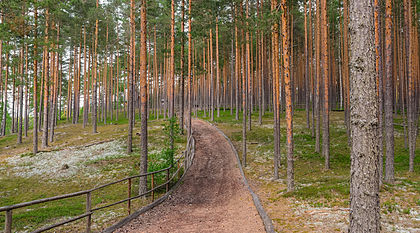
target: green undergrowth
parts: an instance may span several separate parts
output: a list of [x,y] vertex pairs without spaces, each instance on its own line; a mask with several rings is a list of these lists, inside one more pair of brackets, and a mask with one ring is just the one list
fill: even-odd
[[[81,123],[75,124],[67,123],[65,119],[60,121],[56,130],[56,141],[51,145],[57,150],[73,147],[76,149],[84,144],[113,140],[121,144],[124,151],[105,157],[85,161],[81,164],[92,172],[93,176],[86,175],[83,169],[77,172],[74,176],[56,179],[43,177],[36,175],[26,178],[15,175],[12,165],[8,164],[6,159],[0,161],[0,206],[4,206],[85,190],[126,177],[139,174],[140,160],[140,135],[140,121],[136,116],[136,123],[133,136],[133,153],[127,155],[125,141],[127,136],[128,121],[121,115],[119,121],[108,120],[107,124],[99,123],[98,128],[99,133],[91,134],[91,125],[84,130]],[[32,231],[38,228],[64,220],[85,213],[86,195],[22,208],[13,211],[13,231]],[[163,146],[167,140],[163,130],[165,123],[163,119],[157,120],[152,117],[149,119],[148,136],[149,162],[149,172],[168,166],[167,162],[161,163]],[[124,199],[128,197],[127,189],[128,185],[127,181],[96,191],[92,192],[92,207],[100,207]],[[93,231],[99,231],[127,215],[127,202],[93,213]],[[27,144],[15,145],[15,134],[0,138],[0,148],[9,147],[30,147],[31,135],[25,140]],[[57,228],[53,232],[79,232],[84,230],[86,220],[85,219]],[[185,135],[180,135],[175,141],[175,158],[185,149],[186,139]],[[141,198],[132,201],[132,211],[137,209],[152,201],[150,196],[146,199]],[[138,195],[139,178],[132,179],[131,196]],[[29,149],[18,154],[7,155],[7,157],[18,156],[22,158],[30,158],[34,156]],[[155,186],[166,181],[166,173],[155,175]],[[0,229],[4,229],[5,216],[3,211],[0,215]],[[162,188],[155,193],[155,198],[161,196],[166,189]],[[149,177],[147,186],[151,187],[151,178]],[[175,172],[176,166],[170,172]],[[177,177],[172,183],[176,182]]]
[[[274,141],[273,132],[273,113],[266,113],[263,118],[261,126],[258,121],[258,111],[254,111],[252,115],[252,127],[250,132],[247,125],[247,158],[248,166],[244,169],[247,177],[265,191],[270,190],[270,199],[273,203],[281,197],[294,198],[306,202],[315,207],[323,206],[328,207],[336,206],[348,208],[350,183],[350,150],[347,143],[347,136],[343,112],[335,111],[330,112],[330,170],[325,170],[324,165],[325,161],[322,155],[322,138],[321,142],[321,153],[315,152],[315,139],[312,135],[312,130],[306,127],[306,115],[304,110],[295,110],[293,121],[295,168],[295,177],[296,191],[288,193],[285,186],[286,176],[286,136],[284,111],[281,115],[281,159],[280,178],[277,182],[273,180],[273,156],[274,152],[273,145]],[[395,171],[396,183],[392,185],[386,183],[381,190],[381,195],[385,197],[394,195],[400,185],[407,190],[416,194],[412,200],[408,200],[411,205],[419,205],[420,199],[420,156],[415,157],[415,173],[408,173],[408,163],[409,159],[408,150],[404,147],[403,128],[396,126],[395,131]],[[214,123],[232,140],[242,160],[242,112],[239,113],[239,120],[235,120],[235,111],[232,117],[229,111],[222,111],[219,119],[215,113]],[[416,155],[420,155],[420,138],[417,139]],[[204,118],[203,112],[199,112],[198,117],[210,121],[209,115]],[[401,122],[400,118],[396,116],[396,123]],[[322,137],[322,123],[321,125],[321,139]]]

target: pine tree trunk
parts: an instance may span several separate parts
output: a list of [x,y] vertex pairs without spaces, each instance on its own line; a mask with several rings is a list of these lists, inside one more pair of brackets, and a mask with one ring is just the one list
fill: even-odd
[[24,69],[24,51],[23,44],[20,53],[20,68],[19,74],[20,78],[18,92],[19,92],[18,97],[19,102],[18,105],[18,120],[19,118],[18,133],[17,142],[18,144],[22,143],[23,127],[23,95]]
[[220,92],[221,94],[220,87],[220,73],[219,54],[219,38],[218,19],[216,15],[216,18],[216,58],[216,96],[217,114],[218,119],[220,116]]
[[323,50],[322,54],[323,66],[324,94],[323,129],[323,137],[322,139],[323,145],[322,149],[325,160],[325,170],[330,168],[329,137],[329,87],[330,89],[329,80],[329,71],[328,42],[329,38],[328,33],[327,4],[327,0],[322,0],[321,4],[322,10],[321,9],[322,19],[322,44]]
[[[278,49],[279,39],[278,35],[279,31],[279,26],[276,21],[272,26],[272,49],[271,47],[272,55],[272,80],[273,96],[274,124],[274,178],[277,179],[279,178],[279,169],[281,162],[280,157],[281,159],[280,142],[280,93],[279,95],[280,88],[279,81],[280,77],[279,70],[279,52],[278,54],[279,48]],[[277,13],[277,0],[272,0],[271,11],[273,14]]]
[[[6,104],[3,103],[5,103],[7,102],[7,97],[4,97],[4,95],[2,92],[3,90],[6,94],[7,92],[7,80],[5,85],[3,85],[3,61],[3,42],[4,41],[0,40],[0,87],[1,85],[0,89],[1,101],[4,105],[2,109],[2,116],[1,120],[2,124],[0,128],[0,136],[4,136],[3,133],[3,119],[7,118],[6,117],[5,112],[6,114]],[[0,23],[3,23],[3,10],[0,10]],[[36,13],[36,7],[35,9],[35,15]]]
[[[49,52],[47,46],[48,45],[44,45],[44,54],[45,58],[43,74],[44,76],[44,98],[43,103],[44,107],[43,112],[44,116],[43,117],[43,131],[42,144],[42,148],[44,148],[48,147],[48,130],[49,116],[48,118],[49,112],[49,59]],[[46,19],[45,24],[46,22],[45,33],[45,43],[48,43],[49,13],[47,8],[46,13]]]
[[385,128],[386,150],[385,180],[385,182],[392,183],[394,182],[394,137],[393,114],[393,90],[392,81],[393,77],[392,66],[393,61],[392,52],[392,0],[385,0],[385,7],[385,94],[384,98],[385,106]]
[[287,190],[290,192],[294,191],[294,169],[293,146],[293,123],[292,86],[290,74],[290,60],[289,49],[288,16],[287,18],[288,12],[287,0],[282,0],[281,6],[282,14],[282,25],[283,47],[283,54],[284,76],[285,89],[286,107],[286,123],[287,137],[286,141],[287,147]]
[[190,137],[192,133],[192,126],[191,121],[192,115],[191,117],[192,105],[192,79],[191,75],[192,63],[192,37],[191,33],[192,29],[192,18],[191,14],[192,6],[192,0],[189,0],[189,4],[188,27],[188,32],[189,30],[188,37],[188,72],[187,76],[188,80],[188,127],[188,137]]
[[12,73],[13,77],[12,86],[12,114],[11,118],[12,122],[11,129],[11,133],[15,133],[16,132],[17,122],[14,120],[16,120],[15,113],[16,93],[16,76],[15,67],[12,67]]
[[[140,35],[141,33],[140,44],[140,77],[141,109],[141,149],[140,170],[140,174],[144,174],[147,173],[148,157],[148,149],[147,144],[148,140],[147,129],[147,118],[148,108],[147,103],[148,99],[147,78],[147,49],[146,36],[147,32],[146,9],[146,0],[142,0],[141,8],[140,11],[141,23]],[[147,191],[147,176],[140,177],[139,193],[143,193]]]
[[348,145],[351,146],[351,141],[352,137],[350,133],[350,118],[349,93],[350,89],[349,84],[349,57],[348,44],[349,46],[348,37],[348,24],[349,26],[348,19],[348,6],[347,1],[343,1],[343,56],[343,60],[344,64],[343,67],[344,84],[345,88],[344,93],[344,107],[345,121],[347,132],[348,141]]
[[[25,122],[24,126],[25,132],[25,137],[28,137],[29,121],[29,115],[28,111],[29,103],[29,99],[28,94],[29,90],[28,69],[28,55],[29,57],[28,50],[28,46],[29,45],[25,44],[25,76],[24,74],[25,82],[25,104],[24,108],[25,110]],[[1,67],[0,65],[0,69],[1,71]],[[1,77],[0,79],[1,81]]]
[[409,171],[414,173],[414,162],[415,154],[417,129],[415,119],[416,121],[416,111],[415,94],[415,77],[413,74],[413,52],[418,50],[413,50],[412,31],[412,25],[411,0],[404,0],[404,17],[405,19],[404,28],[406,40],[406,52],[407,74],[407,80],[408,84],[407,87],[408,94],[407,109],[408,131],[409,162]]
[[209,88],[210,107],[211,108],[210,111],[211,121],[214,121],[215,96],[214,83],[214,79],[213,56],[213,38],[212,29],[210,29],[209,36],[209,72],[210,76],[209,80],[210,84],[209,83],[210,90]]
[[350,98],[351,106],[350,110],[352,143],[351,156],[350,211],[350,221],[349,232],[353,233],[366,232],[380,232],[379,178],[378,159],[379,154],[378,147],[378,98],[376,90],[374,27],[373,1],[365,0],[350,0],[350,23],[349,27],[351,32],[350,37],[350,49],[351,53],[350,62],[350,75],[351,89]]
[[380,186],[382,186],[383,176],[383,101],[383,90],[382,92],[383,85],[382,56],[382,46],[381,25],[381,21],[380,17],[381,13],[380,8],[380,4],[379,0],[375,0],[374,3],[375,33],[375,48],[376,60],[375,58],[376,64],[376,72],[378,103],[378,139],[379,143],[378,147],[379,157],[379,178]]
[[310,74],[309,72],[311,83],[311,97],[310,97],[312,105],[311,123],[312,127],[312,132],[311,130],[312,137],[315,137],[315,87],[313,71],[314,64],[313,59],[313,40],[312,33],[313,31],[312,26],[313,28],[312,21],[312,0],[308,0],[309,16],[309,20],[308,18],[309,24],[308,36],[309,38],[309,61],[310,67],[309,65]]
[[304,9],[304,21],[305,27],[304,25],[305,35],[305,43],[304,47],[305,59],[305,72],[304,76],[305,80],[305,86],[304,90],[305,92],[305,101],[306,119],[306,124],[308,129],[310,128],[310,124],[309,107],[309,97],[310,99],[309,90],[309,64],[308,45],[308,33],[307,14],[307,6],[305,2]]
[[133,85],[135,70],[135,14],[134,16],[135,10],[135,1],[131,0],[130,3],[130,54],[129,69],[128,86],[129,84],[128,93],[128,132],[127,149],[127,153],[132,153],[132,142],[134,123],[134,100],[133,95],[134,97],[134,90]]
[[5,69],[6,70],[5,75],[4,93],[3,104],[3,113],[2,120],[0,136],[5,136],[6,134],[6,129],[7,123],[6,119],[7,115],[7,106],[8,98],[7,91],[8,83],[9,65],[9,55],[8,51],[5,55],[6,60],[6,64]]
[[234,39],[234,31],[232,28],[231,42],[231,46],[230,63],[230,79],[229,83],[230,87],[230,113],[232,117],[233,115],[233,108],[234,96],[236,96],[236,92],[234,95],[235,71],[234,67],[235,65],[235,60]]
[[238,121],[239,119],[239,108],[240,110],[239,100],[240,90],[239,92],[240,80],[240,56],[238,32],[238,25],[237,27],[238,22],[237,5],[235,5],[235,21],[234,19],[235,25],[235,83],[236,87],[235,92],[235,120]]
[[[171,43],[170,47],[171,47],[170,68],[170,104],[169,115],[172,120],[175,116],[175,85],[175,0],[171,0]],[[172,127],[170,132],[171,136],[170,144],[171,150],[172,152],[174,149],[174,132]]]
[[251,59],[252,59],[251,55],[251,51],[250,44],[252,43],[252,39],[250,39],[249,25],[248,21],[249,15],[249,0],[247,0],[246,5],[246,35],[245,37],[246,41],[246,52],[245,57],[246,63],[245,68],[246,66],[246,73],[247,83],[246,87],[247,91],[247,101],[246,99],[247,104],[245,109],[243,110],[247,113],[248,117],[248,130],[251,131],[251,123],[252,103],[252,70]]
[[34,13],[34,19],[35,23],[34,30],[34,52],[33,75],[33,109],[34,107],[33,114],[33,147],[32,151],[34,155],[38,152],[38,111],[37,106],[38,98],[37,94],[38,88],[38,68],[37,51],[38,47],[37,38],[38,20],[37,22],[38,15],[37,6],[35,6]]
[[[93,84],[92,82],[93,90],[92,105],[93,105],[91,117],[92,119],[92,129],[93,133],[97,133],[97,57],[98,37],[98,32],[99,22],[97,18],[96,20],[95,33],[94,56],[93,60],[94,62],[93,67],[94,65],[93,74]],[[97,0],[96,3],[96,8],[99,8],[99,0]]]
[[316,87],[315,106],[315,110],[316,127],[315,138],[316,136],[315,150],[318,154],[320,151],[320,120],[321,122],[320,113],[320,99],[321,95],[320,91],[321,77],[321,69],[320,62],[321,58],[320,55],[321,31],[320,27],[321,21],[320,13],[321,9],[320,4],[320,0],[317,0],[316,5],[317,8],[316,13],[316,50],[315,48],[316,56]]
[[[246,141],[247,117],[247,80],[246,75],[247,71],[246,62],[246,56],[245,52],[244,45],[242,45],[242,68],[243,72],[242,77],[242,101],[243,115],[242,124],[243,122],[242,129],[242,166],[245,167],[246,165],[246,161],[247,153],[246,149],[247,149],[246,145]],[[248,0],[246,0],[246,6],[248,9]],[[243,13],[243,10],[241,5],[241,13]],[[243,35],[243,31],[242,29],[242,33]]]
[[84,80],[84,90],[83,94],[84,98],[83,109],[83,128],[85,128],[88,122],[88,101],[89,97],[88,88],[88,81],[87,66],[88,66],[87,62],[87,58],[86,39],[86,27],[83,27],[83,34],[84,54],[84,66],[83,64],[84,70],[83,74]]
[[181,38],[181,52],[180,57],[181,55],[180,62],[181,69],[180,84],[180,126],[181,134],[184,134],[184,96],[185,96],[184,92],[185,88],[184,69],[184,23],[185,13],[184,4],[184,0],[181,0],[181,33],[182,31]]

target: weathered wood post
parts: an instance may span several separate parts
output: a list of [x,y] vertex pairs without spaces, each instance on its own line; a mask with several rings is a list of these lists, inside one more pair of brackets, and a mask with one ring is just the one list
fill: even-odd
[[[91,212],[91,192],[88,192],[86,198],[86,211],[87,213]],[[90,213],[87,217],[87,225],[86,232],[89,233],[91,232],[91,215]]]
[[11,233],[12,231],[12,210],[7,210],[6,212],[5,227],[5,233]]
[[152,173],[151,179],[151,183],[152,197],[152,203],[154,200],[154,173]]
[[128,197],[129,199],[127,203],[128,213],[130,216],[131,212],[131,198],[130,200],[131,196],[131,178],[129,178],[128,181]]

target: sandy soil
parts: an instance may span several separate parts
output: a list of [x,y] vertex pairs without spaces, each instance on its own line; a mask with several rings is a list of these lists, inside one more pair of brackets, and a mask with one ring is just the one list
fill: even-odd
[[200,120],[193,120],[194,135],[196,139],[196,153],[194,163],[188,172],[181,186],[165,202],[135,219],[115,232],[250,232],[254,233],[265,232],[262,221],[253,203],[251,196],[243,183],[234,153],[225,138],[212,126]]

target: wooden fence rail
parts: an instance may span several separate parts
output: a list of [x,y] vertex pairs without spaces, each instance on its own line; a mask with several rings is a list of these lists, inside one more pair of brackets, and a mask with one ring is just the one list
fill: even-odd
[[[87,190],[52,197],[26,202],[20,203],[13,205],[0,207],[0,212],[5,212],[5,226],[4,233],[12,233],[12,226],[13,218],[12,211],[16,209],[43,203],[75,197],[79,196],[86,195],[86,212],[78,216],[33,231],[35,233],[43,232],[78,220],[83,218],[87,218],[86,225],[86,232],[91,232],[92,214],[97,211],[122,203],[127,202],[128,215],[131,213],[131,200],[139,198],[149,194],[151,194],[152,201],[154,201],[155,191],[156,190],[165,186],[166,188],[166,192],[168,192],[170,187],[170,182],[173,181],[176,176],[181,177],[181,169],[184,168],[183,172],[185,173],[192,164],[195,148],[195,141],[194,137],[190,136],[187,141],[187,146],[181,157],[176,160],[171,166],[160,170],[137,175],[128,177],[115,181]],[[128,197],[119,201],[103,206],[92,208],[92,194],[93,192],[109,186],[121,183],[126,181],[128,184],[127,188],[128,192]],[[132,183],[132,179],[142,177],[146,177],[146,181],[149,175],[151,178],[151,189],[145,192],[135,196],[131,197]],[[165,174],[166,179],[164,183],[157,185],[155,183],[155,174],[161,174],[159,173]],[[176,166],[177,170],[171,175],[171,169]]]

